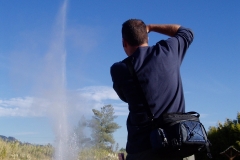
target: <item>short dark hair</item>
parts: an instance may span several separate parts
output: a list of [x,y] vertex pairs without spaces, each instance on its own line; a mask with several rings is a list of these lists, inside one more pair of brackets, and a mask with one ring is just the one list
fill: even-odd
[[138,19],[130,19],[128,20],[122,24],[122,38],[128,42],[130,46],[138,46],[144,43],[147,43],[148,41],[148,36],[146,28],[146,25],[142,20]]

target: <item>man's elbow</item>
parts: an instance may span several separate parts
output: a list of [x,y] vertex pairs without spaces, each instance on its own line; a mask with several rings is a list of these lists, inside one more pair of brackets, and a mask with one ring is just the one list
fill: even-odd
[[194,33],[190,28],[189,30],[191,42],[193,41],[194,37]]

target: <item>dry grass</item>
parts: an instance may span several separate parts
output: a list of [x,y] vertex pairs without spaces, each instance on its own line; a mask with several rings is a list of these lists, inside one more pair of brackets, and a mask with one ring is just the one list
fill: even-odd
[[[0,139],[0,160],[52,160],[52,159],[54,152],[54,148],[50,145],[39,145],[23,144],[19,142],[7,142]],[[118,156],[117,153],[109,151],[109,150],[93,148],[89,148],[85,149],[82,149],[79,153],[78,160],[118,160]]]
[[90,148],[92,149],[86,149],[82,150],[79,154],[79,160],[118,160],[118,156],[117,153],[112,152],[107,150],[94,148]]
[[21,142],[7,142],[0,139],[0,160],[51,160],[51,159],[53,152],[53,147],[49,145],[42,146],[38,145],[24,144],[19,143]]

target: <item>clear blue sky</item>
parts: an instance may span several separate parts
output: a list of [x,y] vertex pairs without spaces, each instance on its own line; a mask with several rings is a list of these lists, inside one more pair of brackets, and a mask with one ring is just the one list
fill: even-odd
[[[39,1],[27,0],[0,0],[0,135],[13,136],[21,141],[40,144],[52,143],[55,138],[56,124],[66,115],[70,126],[75,126],[83,113],[87,118],[92,115],[91,108],[98,108],[110,103],[115,107],[115,111],[118,116],[117,121],[122,127],[114,134],[116,142],[125,148],[127,134],[125,124],[127,112],[127,105],[119,100],[112,88],[112,83],[110,75],[110,67],[113,63],[121,60],[126,57],[121,45],[121,26],[124,21],[131,18],[138,18],[148,23],[175,23],[192,29],[195,34],[195,38],[183,62],[181,70],[186,102],[186,111],[198,111],[201,115],[201,120],[207,128],[215,125],[219,122],[224,122],[226,118],[234,119],[240,110],[240,38],[240,9],[239,11],[240,1],[189,1],[159,0],[145,1],[141,0],[137,1],[115,1],[107,0],[103,1],[91,0],[86,1],[72,0],[68,1],[66,9],[61,16],[60,10],[64,0],[43,0]],[[150,46],[154,44],[159,40],[169,38],[160,34],[149,33]],[[67,108],[59,109],[60,104],[66,104]]]

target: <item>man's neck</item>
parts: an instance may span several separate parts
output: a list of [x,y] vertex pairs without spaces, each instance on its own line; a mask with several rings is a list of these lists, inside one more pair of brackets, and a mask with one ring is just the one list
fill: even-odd
[[129,48],[129,51],[128,56],[131,56],[139,47],[143,47],[148,46],[148,43],[143,43],[145,44],[142,44],[138,46],[131,46],[131,48]]
[[141,45],[138,47],[143,47],[148,46],[148,43],[145,43]]

